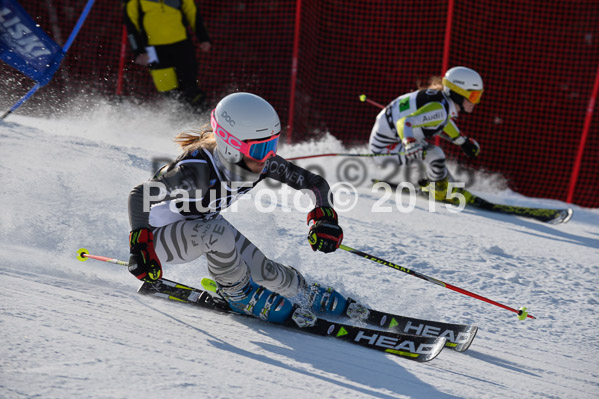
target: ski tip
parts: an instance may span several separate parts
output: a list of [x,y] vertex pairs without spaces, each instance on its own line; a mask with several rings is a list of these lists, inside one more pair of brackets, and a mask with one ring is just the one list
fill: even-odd
[[418,353],[407,350],[400,350],[388,348],[383,351],[388,354],[405,358],[421,363],[430,361],[436,358],[446,345],[447,339],[444,337],[436,337],[433,342],[425,344],[427,348],[426,351],[428,353]]
[[573,214],[573,209],[571,208],[567,208],[569,209],[564,209],[557,212],[554,218],[548,221],[549,224],[559,224],[566,223],[572,218]]
[[569,208],[565,211],[567,212],[566,216],[562,221],[562,223],[567,223],[573,216],[573,209],[571,208]]
[[426,356],[422,361],[430,361],[436,358],[442,350],[446,345],[447,339],[444,337],[440,337],[437,342],[433,350],[430,355]]
[[[450,348],[457,352],[464,352],[469,349],[478,331],[478,327],[474,325],[471,325],[467,332],[469,334],[469,338],[464,342],[459,343],[452,347]],[[449,342],[449,339],[445,345],[449,347],[450,340]]]
[[84,248],[80,248],[77,252],[77,259],[80,261],[86,261],[88,257],[84,256],[90,253],[89,252],[88,250]]
[[365,94],[361,94],[359,97],[359,98],[361,102],[365,102],[366,100],[366,96]]

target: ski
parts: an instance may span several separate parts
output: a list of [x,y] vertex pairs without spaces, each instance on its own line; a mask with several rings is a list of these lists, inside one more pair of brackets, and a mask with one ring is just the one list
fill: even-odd
[[[369,315],[366,321],[370,325],[388,329],[405,334],[411,334],[432,337],[441,337],[446,338],[445,346],[450,349],[460,352],[464,352],[469,348],[477,333],[478,327],[474,325],[460,324],[451,323],[414,318],[381,311],[368,308]],[[354,300],[349,299],[350,303]]]
[[[418,362],[426,362],[435,358],[445,346],[446,338],[440,337],[406,334],[393,331],[385,331],[356,326],[318,318],[314,326],[301,328],[291,321],[284,326],[295,330],[333,338]],[[137,292],[141,294],[160,298],[226,313],[235,313],[223,298],[206,290],[191,287],[166,279],[161,279],[154,283],[144,282]]]
[[[461,193],[464,197],[467,205],[479,208],[484,210],[530,218],[543,222],[554,224],[567,223],[573,216],[573,208],[559,209],[539,208],[498,204],[484,199],[472,193],[464,188],[454,187],[454,193]],[[381,182],[387,184],[395,190],[399,185],[384,180],[372,179],[373,183]],[[429,197],[428,192],[420,189],[418,192],[427,198]],[[456,204],[449,199],[441,202],[452,204]]]
[[[367,308],[368,312],[368,317],[363,322],[376,327],[393,330],[402,334],[421,335],[431,337],[441,337],[446,338],[446,347],[459,352],[464,352],[469,348],[477,333],[478,327],[473,325],[459,324],[427,320],[409,317]],[[215,282],[208,278],[203,278],[201,282],[202,287],[206,290],[216,293],[217,286]],[[335,316],[350,319],[346,313],[347,309],[355,300],[348,298],[348,302],[342,316]]]

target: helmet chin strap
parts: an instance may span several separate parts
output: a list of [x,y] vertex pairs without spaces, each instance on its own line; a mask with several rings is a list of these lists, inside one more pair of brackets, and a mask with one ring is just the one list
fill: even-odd
[[250,171],[250,170],[245,161],[246,158],[244,156],[240,161],[235,164],[242,168],[246,170]]
[[255,173],[249,170],[242,158],[242,160],[236,163],[232,163],[225,160],[217,149],[215,149],[214,154],[215,162],[217,167],[227,180],[233,182],[237,182],[252,183],[258,180],[260,176],[260,173]]
[[459,106],[460,113],[461,112],[465,112],[465,110],[463,106],[464,97],[452,90],[451,92],[450,90],[450,97],[455,104]]

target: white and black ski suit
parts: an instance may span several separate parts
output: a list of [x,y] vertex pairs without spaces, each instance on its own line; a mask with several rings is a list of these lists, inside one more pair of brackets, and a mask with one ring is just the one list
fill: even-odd
[[[430,89],[425,89],[405,94],[395,99],[378,114],[370,136],[370,151],[375,154],[398,154],[397,158],[393,157],[401,165],[406,164],[407,160],[403,154],[404,149],[402,140],[412,137],[422,144],[425,151],[423,161],[426,165],[427,178],[431,181],[439,181],[447,177],[447,172],[445,155],[440,147],[427,143],[426,139],[439,135],[441,137],[458,145],[462,145],[466,140],[453,120],[458,114],[455,103],[441,91]],[[376,161],[381,162],[389,157],[377,157]]]
[[312,193],[315,206],[332,206],[329,186],[325,179],[287,161],[279,156],[272,157],[266,163],[262,172],[257,174],[222,160],[217,150],[211,151],[202,148],[189,153],[184,153],[172,163],[162,168],[152,180],[143,183],[134,188],[129,197],[129,213],[131,229],[148,228],[153,229],[156,253],[162,263],[186,263],[206,254],[208,269],[213,279],[220,285],[229,286],[241,281],[249,272],[256,283],[287,297],[295,296],[304,283],[302,275],[294,269],[269,259],[220,214],[221,210],[228,207],[241,195],[252,189],[257,183],[266,178],[272,178],[298,190],[308,190]]

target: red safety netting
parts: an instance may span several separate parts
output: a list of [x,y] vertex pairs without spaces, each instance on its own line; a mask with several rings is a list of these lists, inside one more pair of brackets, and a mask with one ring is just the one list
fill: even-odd
[[[523,2],[514,0],[499,3],[491,1],[456,1],[450,53],[450,65],[463,63],[479,70],[485,80],[485,91],[482,102],[473,115],[460,118],[459,126],[478,140],[482,147],[481,157],[474,165],[501,172],[507,178],[512,188],[526,195],[555,198],[565,200],[589,102],[599,63],[599,4],[595,1],[543,1]],[[596,184],[599,171],[599,117],[595,116],[586,147],[582,167],[573,201],[581,205],[595,206],[599,204],[599,190]]]
[[[449,66],[464,65],[477,69],[485,81],[485,94],[472,115],[461,115],[457,122],[463,132],[475,138],[482,145],[481,157],[469,162],[453,145],[442,142],[446,155],[470,166],[504,174],[512,188],[525,195],[566,200],[587,112],[596,108],[590,101],[599,65],[599,0],[574,1],[464,0],[361,1],[303,0],[301,4],[299,45],[291,137],[295,141],[316,137],[327,131],[348,144],[365,144],[379,109],[358,99],[360,94],[385,105],[397,96],[415,89],[417,82],[442,73],[449,10],[453,7],[448,55]],[[199,69],[198,80],[214,102],[231,91],[246,90],[263,96],[276,106],[284,126],[288,123],[292,83],[292,62],[297,3],[293,1],[202,1],[197,2],[214,44],[211,53],[198,52]],[[122,13],[119,1],[96,0],[89,16],[53,81],[24,104],[18,112],[39,114],[60,112],[81,99],[80,94],[94,93],[113,98],[123,95],[148,102],[157,97],[147,71],[133,63],[127,46],[122,82],[119,87],[119,64],[122,42]],[[20,0],[21,4],[59,45],[64,45],[86,2],[70,0]],[[599,110],[590,125],[572,201],[583,206],[599,207]],[[0,63],[0,105],[6,110],[34,84]]]

